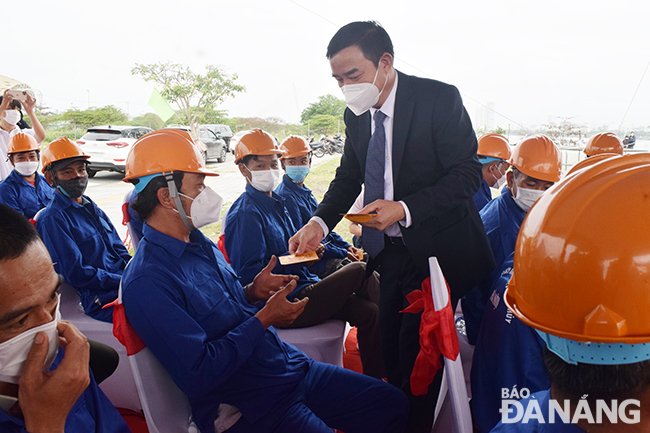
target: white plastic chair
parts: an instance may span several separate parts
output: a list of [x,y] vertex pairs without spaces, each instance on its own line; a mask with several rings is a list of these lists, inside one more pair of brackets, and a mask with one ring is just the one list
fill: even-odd
[[119,363],[115,372],[99,386],[111,401],[114,406],[139,411],[142,407],[128,360],[124,346],[114,337],[111,324],[94,319],[86,315],[80,305],[80,299],[74,288],[65,283],[62,288],[60,309],[62,318],[71,322],[88,338],[105,344],[116,350],[119,356]]
[[345,322],[338,320],[328,320],[320,324],[311,327],[290,329],[275,329],[282,340],[295,346],[314,360],[339,366],[343,366],[342,362],[345,330]]

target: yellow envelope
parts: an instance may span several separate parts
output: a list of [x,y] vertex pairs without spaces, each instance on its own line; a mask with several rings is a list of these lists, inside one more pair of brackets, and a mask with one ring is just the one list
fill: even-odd
[[347,219],[354,223],[361,224],[369,222],[377,216],[377,214],[375,213],[371,213],[367,214],[344,214],[343,216]]
[[318,254],[314,251],[310,251],[300,255],[293,255],[280,256],[279,259],[280,264],[284,266],[289,265],[306,262],[309,262],[319,260]]

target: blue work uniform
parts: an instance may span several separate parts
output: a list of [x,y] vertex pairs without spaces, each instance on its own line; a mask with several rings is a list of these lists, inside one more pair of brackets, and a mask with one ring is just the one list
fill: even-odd
[[549,388],[550,382],[543,358],[545,344],[534,329],[526,325],[515,317],[504,301],[505,290],[511,278],[514,254],[512,254],[504,262],[499,279],[494,287],[484,313],[473,356],[471,375],[472,398],[471,403],[473,417],[479,433],[487,433],[502,419],[499,410],[501,406],[502,388],[512,392],[514,386],[518,390],[527,389],[532,393]]
[[487,183],[483,178],[479,189],[475,194],[473,198],[477,211],[481,211],[492,199],[491,189]]
[[513,252],[521,224],[527,213],[515,203],[510,189],[506,187],[501,191],[501,195],[486,205],[480,213],[481,218],[494,256],[496,267],[487,277],[467,294],[461,300],[468,340],[471,344],[475,343],[481,323],[481,319],[493,286],[500,275],[498,270],[502,268],[502,264]]
[[[323,423],[330,408],[342,406],[337,422],[348,418],[350,431],[364,431],[362,425],[370,423],[367,431],[391,431],[371,418],[376,416],[395,429],[395,422],[380,413],[373,413],[376,404],[393,416],[401,410],[399,396],[395,397],[381,382],[311,360],[293,346],[282,342],[272,327],[265,329],[255,315],[258,309],[247,302],[237,276],[216,246],[197,229],[192,232],[188,243],[170,237],[145,224],[144,236],[132,261],[124,272],[122,296],[127,318],[134,330],[161,363],[190,401],[193,417],[202,432],[213,431],[219,404],[226,403],[238,408],[243,417],[228,432],[313,431],[332,431],[306,427]],[[344,408],[340,398],[347,404],[360,404],[365,411]],[[317,418],[310,410],[314,405],[323,405]],[[362,396],[351,401],[353,395],[358,392]],[[393,410],[388,404],[398,405]]]
[[[282,182],[274,191],[285,200],[285,205],[295,227],[299,228],[305,225],[313,215],[318,205],[318,203],[311,190],[303,185],[301,186],[292,181],[289,176],[284,175]],[[321,242],[326,245],[321,259],[310,267],[311,271],[316,274],[320,274],[325,271],[327,260],[334,259],[346,259],[350,245],[337,232],[331,231]]]
[[108,322],[112,322],[112,307],[102,310],[102,306],[116,299],[122,272],[131,257],[128,252],[107,215],[87,196],[82,196],[84,204],[80,204],[57,191],[53,199],[39,217],[36,227],[52,258],[56,270],[79,294],[85,313],[96,319]]
[[29,219],[33,218],[36,213],[47,205],[53,197],[54,191],[47,182],[43,176],[38,173],[35,174],[35,181],[34,186],[30,183],[14,169],[7,178],[0,182],[0,203],[4,204],[14,209]]
[[[66,419],[65,428],[65,433],[131,433],[122,417],[97,385],[92,374],[90,374],[91,382],[73,406]],[[27,433],[23,419],[9,414],[5,410],[0,410],[0,431],[4,433]],[[55,370],[63,358],[65,350],[61,349],[57,355],[50,370]]]
[[[267,265],[272,255],[281,256],[289,254],[288,247],[288,240],[297,230],[285,205],[285,200],[273,191],[271,196],[259,191],[247,184],[245,192],[234,202],[227,214],[224,234],[226,249],[233,268],[240,276],[242,285],[250,284],[256,275]],[[291,295],[292,296],[308,285],[317,283],[321,280],[305,266],[301,264],[282,266],[278,262],[273,272],[279,274],[293,274],[299,277],[298,285]]]
[[[534,417],[529,418],[526,423],[521,422],[513,423],[504,423],[500,422],[495,428],[490,431],[492,433],[584,433],[584,431],[575,424],[566,424],[557,416],[554,417],[555,423],[544,422],[546,423],[541,423]],[[521,400],[520,402],[525,410],[530,401],[534,399],[538,402],[544,421],[550,420],[549,413],[550,390],[543,390],[535,393],[528,398]]]

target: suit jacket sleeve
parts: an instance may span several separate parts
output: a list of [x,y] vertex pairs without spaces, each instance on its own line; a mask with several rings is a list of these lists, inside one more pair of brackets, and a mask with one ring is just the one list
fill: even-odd
[[435,100],[435,106],[433,112],[432,127],[433,143],[443,174],[433,186],[424,188],[401,199],[408,206],[412,219],[412,224],[416,225],[430,218],[438,217],[470,200],[478,189],[481,181],[481,166],[476,157],[477,143],[470,119],[464,107],[458,90],[453,86],[445,86],[443,92]]
[[[322,218],[331,232],[341,219],[340,213],[346,213],[360,193],[363,176],[361,172],[360,163],[354,149],[347,130],[344,150],[340,164],[336,171],[335,177],[331,183],[323,199],[313,215]],[[346,108],[346,124],[348,124],[348,117],[352,115]]]

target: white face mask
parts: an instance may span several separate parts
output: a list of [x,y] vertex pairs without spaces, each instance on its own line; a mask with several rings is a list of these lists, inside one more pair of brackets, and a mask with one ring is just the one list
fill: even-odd
[[12,109],[5,111],[4,120],[9,124],[13,126],[15,126],[20,120],[20,114],[18,110]]
[[499,189],[506,183],[507,178],[505,173],[503,176],[496,180],[495,184],[492,187],[492,188]]
[[375,85],[379,70],[379,64],[372,83],[363,83],[343,85],[341,88],[347,106],[356,116],[360,116],[376,104],[387,83],[388,75],[387,75],[383,86],[380,91]]
[[545,192],[539,190],[517,187],[517,192],[513,198],[516,204],[523,210],[527,212],[541,196]]
[[192,198],[179,192],[180,195],[192,201],[189,218],[190,218],[195,228],[199,228],[209,224],[218,222],[220,218],[223,199],[220,195],[210,188],[206,186],[195,198]]
[[251,174],[251,178],[250,183],[255,189],[261,192],[270,192],[274,190],[279,184],[281,180],[281,171],[278,169],[267,170],[256,171],[248,170]]
[[45,368],[49,368],[57,352],[59,343],[58,338],[57,324],[61,318],[59,309],[60,303],[60,295],[58,295],[55,317],[52,321],[26,331],[0,344],[0,381],[11,383],[18,383],[22,370],[23,365],[32,346],[37,332],[45,332],[47,336],[49,345]]
[[33,175],[36,171],[39,165],[39,161],[27,161],[23,162],[16,162],[14,165],[15,170],[23,177],[27,177]]

